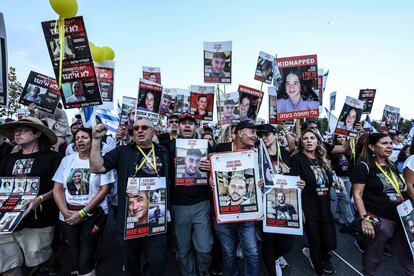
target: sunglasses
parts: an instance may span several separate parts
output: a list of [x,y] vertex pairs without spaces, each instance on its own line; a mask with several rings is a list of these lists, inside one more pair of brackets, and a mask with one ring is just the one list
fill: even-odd
[[133,130],[135,131],[139,131],[141,128],[144,132],[145,131],[151,128],[151,127],[147,125],[143,125],[139,126],[140,125],[135,125],[134,127],[133,125]]

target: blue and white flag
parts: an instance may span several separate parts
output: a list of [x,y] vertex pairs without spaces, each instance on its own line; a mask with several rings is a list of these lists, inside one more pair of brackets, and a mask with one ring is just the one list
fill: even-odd
[[112,134],[115,137],[116,132],[119,125],[119,116],[114,115],[110,110],[102,109],[97,109],[96,112],[97,120],[99,120],[107,127],[108,131],[107,135],[108,134]]
[[329,72],[329,71],[328,69],[325,73],[324,71],[323,77],[322,88],[322,92],[325,92],[326,84]]
[[260,173],[262,179],[263,177],[264,181],[264,185],[266,186],[270,186],[270,187],[274,186],[273,179],[274,172],[272,162],[271,160],[265,144],[264,143],[262,139],[259,139],[260,142],[258,154],[259,155]]
[[83,125],[86,128],[91,128],[96,125],[96,110],[95,106],[86,106],[88,107],[84,107],[80,108],[80,114],[82,119]]

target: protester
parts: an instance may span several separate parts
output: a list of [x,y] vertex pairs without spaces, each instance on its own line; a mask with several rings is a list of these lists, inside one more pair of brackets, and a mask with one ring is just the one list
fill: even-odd
[[[40,177],[40,183],[38,196],[30,201],[29,208],[30,212],[23,219],[12,234],[8,234],[0,235],[0,273],[7,275],[21,275],[21,268],[23,264],[35,271],[37,267],[50,258],[52,254],[53,227],[57,221],[57,214],[58,210],[52,197],[53,180],[51,180],[62,158],[61,154],[50,150],[51,146],[57,143],[57,138],[55,134],[42,123],[39,119],[31,117],[26,117],[19,121],[7,123],[0,125],[0,134],[14,141],[19,147],[19,151],[4,157],[0,165],[0,176],[35,176]],[[17,163],[23,164],[25,169],[19,170],[14,169]]]
[[167,122],[168,132],[163,134],[160,134],[158,137],[159,142],[162,143],[162,142],[170,140],[175,139],[178,137],[179,123],[179,116],[175,114],[169,116]]
[[0,134],[0,161],[5,157],[10,154],[11,150],[12,152],[13,146],[5,140],[7,138]]
[[216,142],[212,133],[208,132],[204,132],[201,137],[203,139],[207,139],[210,146],[212,149],[215,146]]
[[108,213],[108,204],[105,197],[109,190],[109,184],[114,183],[115,179],[112,172],[105,174],[99,174],[91,173],[89,167],[89,157],[91,149],[92,137],[92,129],[82,128],[75,133],[75,142],[78,152],[67,156],[63,159],[53,178],[54,183],[53,196],[60,210],[59,218],[61,222],[62,233],[68,247],[70,258],[70,268],[72,274],[77,272],[81,275],[95,275],[95,253],[106,223],[106,216]]
[[391,133],[390,135],[392,139],[393,145],[393,150],[391,155],[389,159],[391,160],[389,161],[396,162],[397,160],[397,158],[399,153],[403,147],[404,145],[404,137],[403,133],[399,130],[398,129],[395,133]]
[[407,190],[408,196],[413,202],[414,200],[414,139],[411,143],[409,150],[410,153],[410,157],[405,161],[403,171],[404,178],[407,186]]
[[402,174],[403,174],[404,164],[407,159],[410,155],[410,145],[405,145],[401,150],[398,155],[397,159],[395,163],[395,166],[399,173]]
[[352,171],[350,178],[353,185],[353,197],[360,217],[362,218],[361,223],[362,232],[365,237],[363,248],[363,252],[362,263],[364,275],[377,275],[377,270],[381,263],[384,249],[387,244],[391,247],[393,253],[407,275],[414,275],[414,265],[410,250],[406,241],[396,208],[396,206],[404,201],[404,197],[403,193],[405,185],[389,158],[392,153],[392,140],[386,133],[371,133],[367,139],[360,157],[360,161]]

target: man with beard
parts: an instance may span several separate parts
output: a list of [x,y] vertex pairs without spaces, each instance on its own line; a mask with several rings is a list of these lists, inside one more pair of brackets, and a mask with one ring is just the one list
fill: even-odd
[[288,204],[285,203],[286,197],[284,193],[283,192],[279,192],[277,195],[277,203],[278,203],[275,207],[275,214],[274,212],[275,219],[286,220],[292,220],[292,215],[296,214],[295,208],[292,205]]
[[246,180],[244,176],[236,173],[237,174],[233,174],[228,186],[228,197],[229,197],[228,201],[226,205],[230,206],[233,205],[239,205],[250,204],[250,199],[244,196],[247,194],[248,186]]

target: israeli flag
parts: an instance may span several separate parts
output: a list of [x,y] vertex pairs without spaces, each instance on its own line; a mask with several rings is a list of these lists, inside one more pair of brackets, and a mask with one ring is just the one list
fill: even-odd
[[80,114],[83,122],[83,126],[86,128],[91,128],[96,125],[96,110],[95,106],[87,106],[89,107],[84,107],[80,108]]
[[96,112],[97,121],[99,121],[103,123],[107,128],[108,130],[107,134],[112,134],[113,137],[115,137],[116,132],[119,125],[119,116],[114,115],[110,110],[104,109],[97,109]]

